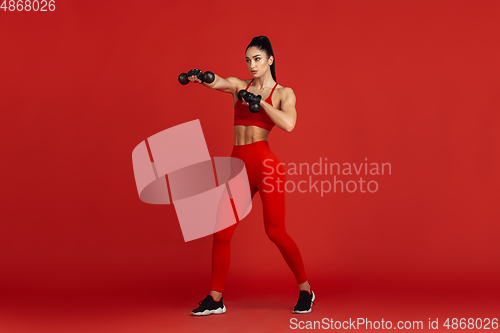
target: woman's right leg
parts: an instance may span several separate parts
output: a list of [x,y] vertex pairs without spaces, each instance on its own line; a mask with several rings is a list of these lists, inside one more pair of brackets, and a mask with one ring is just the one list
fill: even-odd
[[[230,262],[230,242],[234,232],[240,222],[238,219],[235,224],[218,232],[213,235],[212,261],[211,286],[210,294],[211,294],[216,302],[222,297],[225,281],[229,270]],[[257,191],[256,187],[251,188],[251,198],[253,198]]]
[[229,227],[219,231],[213,234],[212,267],[212,276],[210,296],[207,295],[205,299],[198,303],[200,306],[192,311],[190,315],[199,316],[204,316],[214,314],[221,314],[226,312],[226,308],[222,301],[222,294],[225,280],[229,269],[230,255],[230,241],[239,221],[236,222],[236,223]]
[[213,238],[212,261],[212,270],[211,289],[210,293],[216,301],[220,300],[223,290],[226,277],[229,270],[230,260],[230,241],[235,230],[239,222],[236,222],[235,224],[214,234]]
[[[218,232],[213,234],[212,265],[211,289],[210,294],[216,302],[221,298],[224,287],[225,280],[229,270],[230,262],[230,242],[234,232],[239,222],[238,217],[235,224]],[[255,162],[250,158],[254,149],[254,144],[239,146],[235,146],[231,155],[231,157],[239,158],[244,162],[249,182],[250,190],[252,199],[258,190],[257,185],[257,170],[259,169],[254,166]]]

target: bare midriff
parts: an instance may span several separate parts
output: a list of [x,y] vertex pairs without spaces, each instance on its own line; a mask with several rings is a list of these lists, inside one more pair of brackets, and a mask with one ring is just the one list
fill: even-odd
[[235,137],[235,141],[234,145],[242,145],[249,144],[260,141],[267,140],[270,131],[264,129],[256,126],[235,125],[234,128]]

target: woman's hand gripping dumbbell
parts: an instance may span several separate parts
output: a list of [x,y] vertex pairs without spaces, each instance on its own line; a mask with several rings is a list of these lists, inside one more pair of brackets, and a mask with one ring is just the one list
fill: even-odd
[[240,101],[245,100],[249,105],[249,110],[253,113],[257,113],[259,112],[261,108],[260,103],[262,96],[260,95],[255,96],[254,94],[246,90],[243,89],[238,92],[238,98]]
[[[199,80],[199,83],[211,83],[215,80],[215,76],[213,72],[207,71],[204,73],[199,69],[191,69],[187,74],[185,73],[181,73],[178,78],[179,82],[183,85],[184,85],[188,84],[191,80],[191,82],[195,82],[195,80]],[[190,79],[194,76],[197,78]]]

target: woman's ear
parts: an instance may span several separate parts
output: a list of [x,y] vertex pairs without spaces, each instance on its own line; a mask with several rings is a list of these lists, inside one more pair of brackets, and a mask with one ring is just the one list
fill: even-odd
[[274,60],[274,56],[271,55],[268,60],[269,65],[271,66],[273,64]]

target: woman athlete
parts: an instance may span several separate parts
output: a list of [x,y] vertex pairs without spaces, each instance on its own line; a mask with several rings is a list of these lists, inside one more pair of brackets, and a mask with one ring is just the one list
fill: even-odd
[[[258,190],[262,201],[266,235],[276,244],[295,277],[299,288],[299,299],[292,313],[309,313],[315,297],[306,278],[303,262],[297,245],[287,233],[285,229],[285,191],[270,190],[277,188],[278,182],[285,183],[285,176],[278,172],[269,173],[269,166],[276,170],[280,162],[270,149],[267,139],[271,130],[275,125],[288,133],[294,129],[296,121],[296,98],[292,89],[277,84],[275,71],[274,54],[270,41],[266,36],[259,36],[252,39],[246,50],[246,62],[253,79],[242,80],[235,77],[222,78],[217,75],[212,83],[203,82],[194,75],[189,77],[189,81],[199,83],[209,88],[232,94],[235,114],[234,129],[235,139],[232,156],[244,161],[248,176],[252,199]],[[192,311],[190,315],[199,316],[226,313],[222,295],[225,280],[229,269],[230,257],[230,240],[239,222],[214,234],[212,257],[212,276],[210,293],[199,303],[199,307]],[[248,102],[238,100],[238,91],[245,89],[256,96],[261,94],[260,109],[258,113],[250,113]]]

